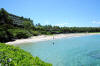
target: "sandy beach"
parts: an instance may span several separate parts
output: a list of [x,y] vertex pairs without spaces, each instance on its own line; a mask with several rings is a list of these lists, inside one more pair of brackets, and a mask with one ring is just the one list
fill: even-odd
[[29,43],[34,42],[32,43],[42,41],[52,40],[56,39],[65,38],[77,37],[89,35],[98,35],[99,34],[100,36],[100,33],[71,33],[67,34],[61,34],[49,35],[45,35],[35,36],[25,39],[18,39],[14,41],[5,43],[11,45],[16,45],[20,44]]

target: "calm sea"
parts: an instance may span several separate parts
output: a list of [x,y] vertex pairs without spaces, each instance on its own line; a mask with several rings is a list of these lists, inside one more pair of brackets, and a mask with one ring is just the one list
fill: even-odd
[[[66,38],[59,39],[46,41],[39,42],[35,43],[31,43],[19,45],[18,46],[25,50],[29,52],[34,56],[38,56],[41,59],[46,62],[52,63],[53,65],[54,66],[100,66],[100,35],[94,35],[90,36],[84,36],[80,37]],[[54,41],[54,45],[53,43]]]

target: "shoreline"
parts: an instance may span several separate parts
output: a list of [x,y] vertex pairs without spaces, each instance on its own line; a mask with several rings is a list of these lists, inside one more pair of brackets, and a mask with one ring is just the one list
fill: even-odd
[[12,45],[17,45],[27,43],[33,43],[43,41],[51,40],[55,39],[66,38],[77,37],[91,35],[100,35],[100,33],[69,33],[67,34],[61,34],[49,35],[45,35],[35,36],[25,39],[18,39],[14,41],[10,42],[5,43],[7,44]]

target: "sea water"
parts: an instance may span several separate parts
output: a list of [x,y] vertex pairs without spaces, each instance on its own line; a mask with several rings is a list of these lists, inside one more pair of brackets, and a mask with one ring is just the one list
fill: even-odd
[[[79,37],[65,38],[53,40],[43,41],[35,43],[31,43],[19,45],[17,45],[26,51],[30,52],[33,56],[37,56],[41,59],[46,62],[52,63],[53,65],[54,66],[100,66],[100,35],[93,35],[89,36],[83,36]],[[53,43],[54,41],[54,45]]]

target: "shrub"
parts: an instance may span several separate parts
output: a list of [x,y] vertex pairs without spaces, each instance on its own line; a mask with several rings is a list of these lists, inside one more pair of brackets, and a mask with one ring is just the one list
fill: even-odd
[[0,42],[8,42],[6,41],[12,40],[13,36],[7,31],[6,32],[4,28],[0,28]]
[[12,46],[10,45],[6,45],[2,43],[0,43],[0,62],[1,66],[52,66],[52,64],[46,63],[38,58],[39,57],[33,57],[30,53],[23,50],[17,47]]
[[4,31],[0,29],[0,41],[2,42],[9,41],[7,40],[8,38],[6,31]]
[[26,30],[22,29],[9,29],[8,31],[15,37],[13,38],[18,38],[18,39],[31,37],[33,35],[31,33]]
[[31,31],[32,35],[35,36],[39,35],[42,34],[37,31]]

